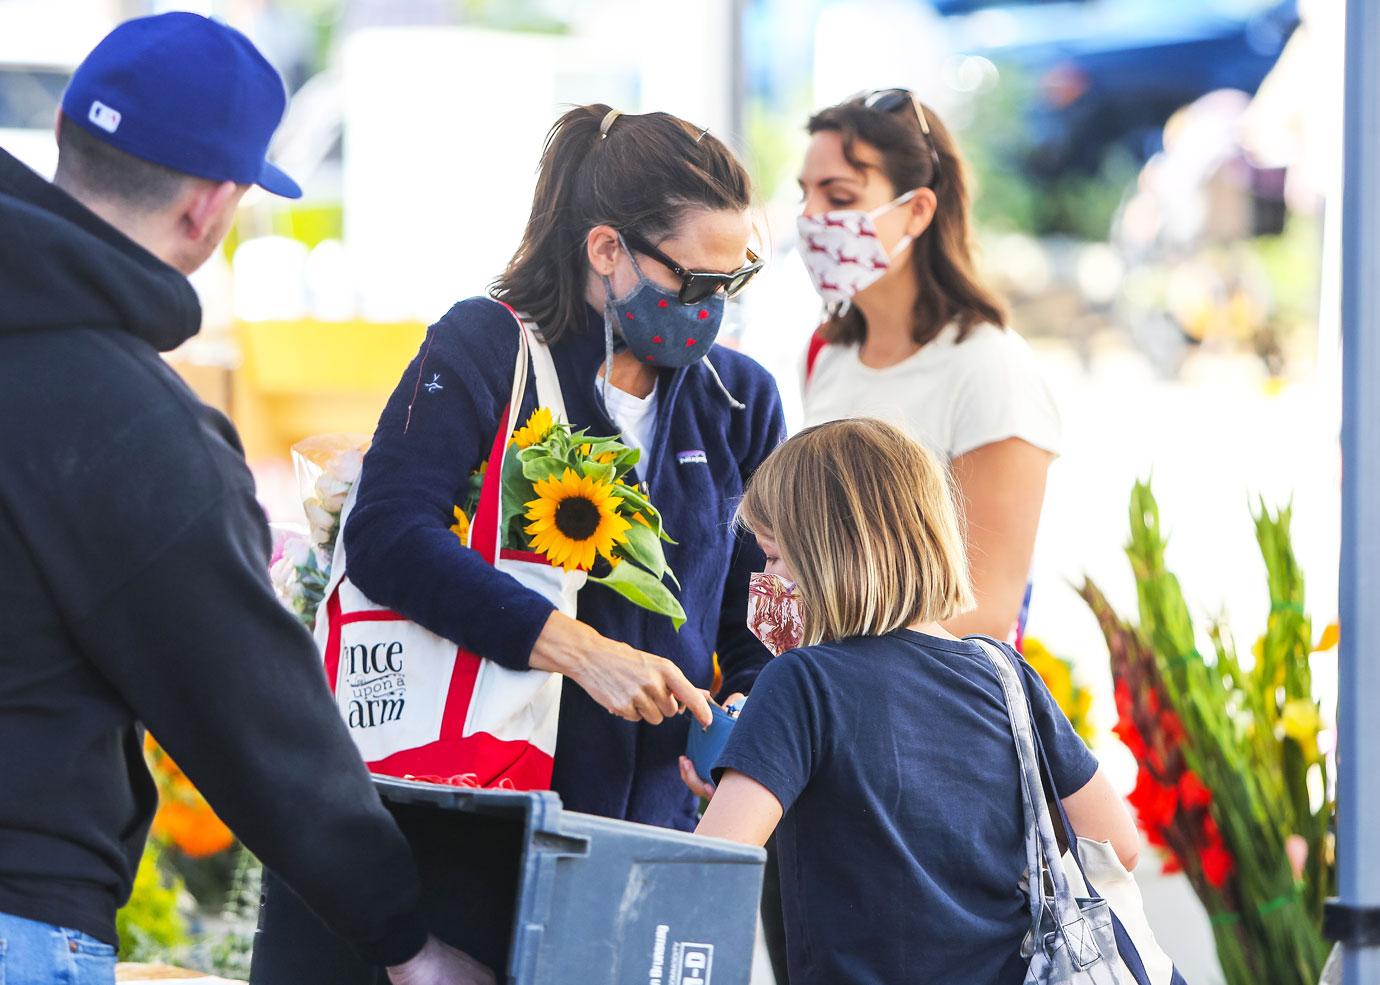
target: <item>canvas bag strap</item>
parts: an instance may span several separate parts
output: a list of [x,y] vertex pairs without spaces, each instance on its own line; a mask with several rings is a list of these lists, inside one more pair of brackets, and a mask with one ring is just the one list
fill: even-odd
[[1046,881],[1052,888],[1053,904],[1058,924],[1068,937],[1067,928],[1081,923],[1083,919],[1063,870],[1050,812],[1044,793],[1039,756],[1035,746],[1034,726],[1024,689],[1010,657],[1004,650],[986,639],[975,638],[995,670],[1003,693],[1021,771],[1023,807],[1028,830],[1032,820],[1035,828],[1034,848],[1028,848],[1028,854],[1037,857],[1030,871],[1033,928],[1037,934],[1042,933],[1042,902],[1036,902]]
[[480,498],[470,532],[469,546],[478,551],[491,566],[497,563],[501,549],[501,493],[504,458],[508,450],[511,436],[516,428],[525,393],[530,358],[528,334],[520,329],[518,336],[518,348],[509,400],[500,416],[481,490]]
[[511,314],[518,328],[518,349],[508,404],[500,416],[499,429],[494,439],[470,536],[470,546],[479,551],[489,564],[496,564],[502,548],[502,509],[501,496],[504,459],[511,451],[510,437],[517,428],[526,392],[529,366],[535,379],[538,405],[547,407],[558,420],[567,421],[562,391],[550,351],[533,322],[502,301],[495,301]]

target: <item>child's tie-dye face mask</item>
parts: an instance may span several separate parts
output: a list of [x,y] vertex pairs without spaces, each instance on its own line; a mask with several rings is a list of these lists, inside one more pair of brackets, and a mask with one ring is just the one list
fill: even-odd
[[794,584],[778,575],[763,572],[753,574],[750,579],[747,612],[747,626],[775,657],[802,645],[804,633],[801,599]]

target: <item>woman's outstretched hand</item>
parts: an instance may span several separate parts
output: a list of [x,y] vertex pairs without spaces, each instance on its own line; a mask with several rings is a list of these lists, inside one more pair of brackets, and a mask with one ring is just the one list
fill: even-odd
[[671,661],[604,637],[591,627],[558,612],[553,612],[533,647],[530,659],[532,669],[559,673],[573,680],[609,712],[629,721],[644,721],[655,725],[686,710],[706,728],[713,720],[706,694],[694,686]]

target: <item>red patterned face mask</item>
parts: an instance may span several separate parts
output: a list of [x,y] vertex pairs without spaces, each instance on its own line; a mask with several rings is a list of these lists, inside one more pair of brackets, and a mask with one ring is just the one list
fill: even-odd
[[802,600],[794,584],[778,575],[763,572],[753,574],[750,579],[747,612],[747,626],[775,657],[802,645],[804,634],[803,619],[801,611]]

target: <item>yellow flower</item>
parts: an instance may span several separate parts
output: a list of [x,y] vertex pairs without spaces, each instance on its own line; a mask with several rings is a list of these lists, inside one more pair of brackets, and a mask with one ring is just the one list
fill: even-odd
[[1090,730],[1088,719],[1091,703],[1091,692],[1077,684],[1073,678],[1071,664],[1056,656],[1040,641],[1033,637],[1026,637],[1023,643],[1023,656],[1044,681],[1056,703],[1073,725],[1076,731],[1086,739]]
[[1286,703],[1280,718],[1281,725],[1286,736],[1298,744],[1306,760],[1311,763],[1319,758],[1317,739],[1322,724],[1316,703],[1307,699],[1295,699]]
[[468,545],[469,528],[470,524],[469,518],[461,508],[457,506],[453,509],[453,514],[456,522],[449,528],[458,538],[462,544]]
[[632,520],[645,526],[651,528],[650,522],[638,511],[633,513]]
[[567,570],[587,570],[592,567],[597,553],[612,562],[614,545],[626,543],[630,523],[617,513],[617,503],[610,484],[584,477],[567,468],[561,477],[534,482],[535,499],[525,504],[529,509],[525,516],[533,522],[523,529],[532,537],[531,546],[534,551],[544,554],[551,563]]
[[596,457],[596,462],[600,464],[612,464],[616,459],[616,453],[611,451],[607,451]]
[[529,447],[543,441],[551,432],[554,426],[554,422],[550,409],[543,407],[539,407],[533,413],[525,425],[514,432],[513,441],[520,449]]
[[1315,648],[1315,652],[1321,652],[1330,650],[1339,644],[1339,624],[1336,622],[1332,622],[1325,628],[1321,637]]

